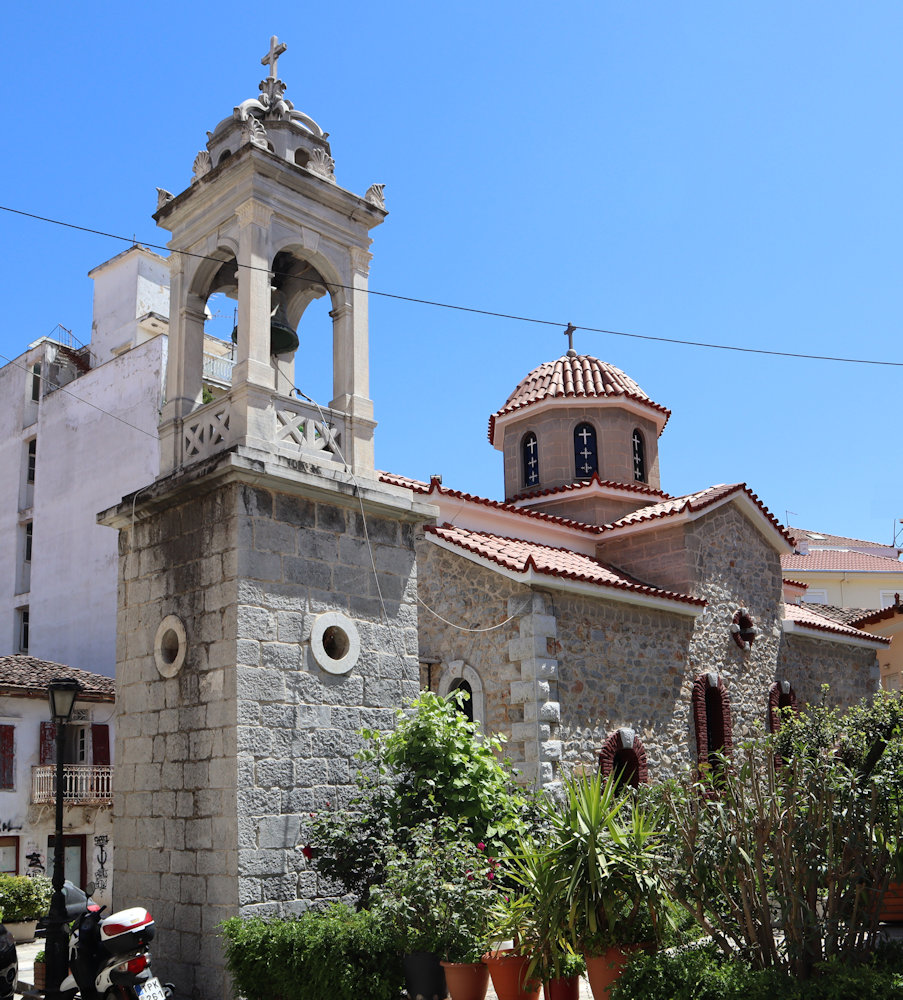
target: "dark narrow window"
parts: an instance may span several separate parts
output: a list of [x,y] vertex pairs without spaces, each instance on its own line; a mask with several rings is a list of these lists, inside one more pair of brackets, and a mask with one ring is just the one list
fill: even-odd
[[14,725],[0,725],[0,789],[10,790],[14,788],[15,767],[14,736]]
[[634,429],[632,439],[634,471],[634,480],[645,483],[647,480],[644,439],[639,429]]
[[769,692],[768,711],[768,728],[770,732],[775,733],[779,732],[782,724],[783,710],[790,707],[794,712],[800,711],[797,696],[791,685],[786,680],[772,685]]
[[590,478],[598,469],[597,443],[595,429],[589,423],[581,423],[574,430],[575,471],[578,478]]
[[32,438],[28,443],[27,468],[27,476],[26,483],[31,484],[35,483],[36,460],[36,439]]
[[539,469],[537,436],[533,432],[529,432],[523,437],[522,446],[523,482],[526,487],[531,487],[539,484]]
[[697,748],[697,757],[700,767],[707,765],[716,769],[719,762],[711,755],[718,754],[729,755],[732,747],[732,724],[729,697],[722,679],[716,673],[706,673],[697,678],[693,690],[693,709]]
[[27,653],[29,649],[29,608],[23,608],[18,611],[19,621],[19,653]]
[[32,557],[33,533],[33,522],[30,521],[25,524],[25,545],[24,560],[31,563]]
[[461,711],[470,722],[474,721],[473,691],[471,686],[466,680],[460,679],[454,682],[449,690],[449,694],[453,694],[458,691],[462,691],[466,693],[467,697],[459,707]]
[[599,761],[602,774],[605,778],[613,774],[618,785],[625,785],[633,787],[648,783],[648,766],[646,752],[641,739],[631,729],[621,728],[608,737],[599,754]]
[[40,400],[41,378],[41,363],[37,363],[32,366],[31,400],[36,402]]

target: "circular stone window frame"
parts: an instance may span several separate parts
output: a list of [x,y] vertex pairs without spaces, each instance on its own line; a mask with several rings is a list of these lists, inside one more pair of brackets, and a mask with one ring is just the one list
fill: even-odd
[[[359,660],[361,648],[360,637],[356,624],[346,615],[340,612],[326,612],[317,616],[311,628],[310,647],[315,662],[326,672],[335,675],[341,675],[349,673]],[[343,656],[337,658],[331,655],[326,649],[327,633],[332,629],[337,630],[343,640],[347,645]]]
[[[187,650],[187,633],[183,622],[177,615],[168,615],[161,622],[156,631],[154,642],[154,658],[157,669],[161,676],[168,679],[176,676],[184,666]],[[170,659],[164,649],[164,641],[169,633],[175,633],[177,645],[175,658]]]

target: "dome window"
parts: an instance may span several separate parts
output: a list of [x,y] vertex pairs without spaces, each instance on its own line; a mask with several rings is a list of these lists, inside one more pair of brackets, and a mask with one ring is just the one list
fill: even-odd
[[632,438],[634,473],[634,480],[645,483],[647,479],[645,452],[645,446],[643,436],[639,429],[634,429]]
[[598,471],[598,459],[596,433],[592,425],[585,423],[581,423],[574,430],[575,471],[577,478],[588,479]]
[[523,437],[522,446],[523,482],[525,487],[533,487],[539,484],[538,442],[535,432],[529,432]]

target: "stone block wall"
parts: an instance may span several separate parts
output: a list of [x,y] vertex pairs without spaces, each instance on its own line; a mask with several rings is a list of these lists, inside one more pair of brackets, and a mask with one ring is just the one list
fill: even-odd
[[[411,509],[387,496],[382,513],[367,514],[366,528],[355,496],[337,493],[332,503],[321,489],[306,496],[292,478],[256,474],[253,483],[230,476],[156,484],[144,509],[132,520],[128,498],[120,507],[120,600],[117,680],[120,720],[117,730],[115,905],[146,905],[158,923],[154,966],[185,995],[202,1000],[230,996],[216,925],[235,913],[293,914],[333,890],[316,882],[301,853],[311,812],[349,800],[359,726],[392,728],[395,709],[418,693],[416,582]],[[312,654],[311,636],[320,614],[339,614],[359,647],[359,656],[347,674],[324,671]],[[187,638],[184,664],[174,677],[162,677],[154,658],[155,636],[162,620],[172,614],[182,620]]]

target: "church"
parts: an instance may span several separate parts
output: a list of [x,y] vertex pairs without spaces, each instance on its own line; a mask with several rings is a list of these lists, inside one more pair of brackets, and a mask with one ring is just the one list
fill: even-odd
[[[155,221],[170,234],[168,341],[158,474],[98,517],[119,534],[116,681],[118,713],[114,807],[116,903],[140,900],[157,918],[160,973],[197,998],[230,995],[215,927],[232,914],[291,915],[328,893],[301,858],[310,813],[350,799],[360,727],[387,729],[422,688],[469,691],[467,709],[485,729],[502,733],[524,783],[549,788],[572,768],[618,769],[632,782],[662,780],[759,729],[778,724],[775,708],[811,701],[826,682],[836,703],[847,704],[878,688],[876,652],[887,640],[826,619],[798,602],[800,588],[782,579],[780,557],[793,549],[790,535],[744,484],[714,485],[678,498],[661,489],[658,448],[670,414],[622,370],[573,350],[530,371],[505,400],[487,401],[489,443],[503,454],[504,501],[374,468],[375,417],[368,376],[369,233],[387,217],[381,184],[359,195],[338,186],[328,133],[289,101],[276,65],[286,46],[272,39],[259,89],[212,129],[181,194],[160,189]],[[328,294],[332,317],[333,399],[323,406],[295,390],[296,329],[308,304]],[[217,292],[236,299],[235,356],[229,381],[212,389],[204,380],[204,307]]]

